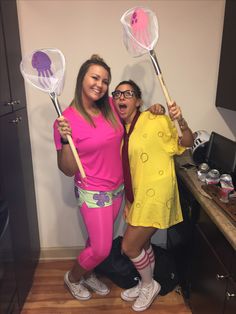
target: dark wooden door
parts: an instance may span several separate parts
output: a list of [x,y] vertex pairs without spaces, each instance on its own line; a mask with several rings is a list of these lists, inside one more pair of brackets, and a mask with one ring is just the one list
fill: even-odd
[[221,52],[219,68],[218,81],[216,99],[216,106],[236,111],[235,94],[236,68],[236,57],[235,59],[236,51],[236,38],[235,34],[236,24],[236,0],[226,0],[225,9],[224,25],[223,32],[221,48]]
[[11,234],[9,224],[9,210],[7,202],[3,199],[2,194],[0,189],[0,275],[0,313],[8,313],[15,295],[16,295],[16,289],[15,268],[14,257],[12,243]]
[[226,293],[225,310],[224,314],[232,314],[236,313],[236,252],[234,252],[234,256],[232,259],[231,269],[230,274],[230,279],[229,277]]
[[4,93],[0,97],[3,102],[9,102],[12,110],[17,110],[26,107],[24,81],[20,72],[21,52],[17,13],[16,2],[15,0],[0,0],[1,30],[2,31],[1,44],[1,90]]
[[29,139],[27,114],[25,108],[1,117],[0,118],[0,171],[3,188],[3,197],[9,203],[10,223],[9,221],[14,251],[15,267],[19,305],[22,306],[24,302],[32,283],[32,278],[39,254],[39,239],[36,206],[33,177],[31,153]]
[[11,100],[10,89],[9,83],[8,72],[7,62],[5,48],[5,37],[3,31],[2,15],[1,10],[1,5],[0,7],[0,115],[6,114],[10,112],[12,112],[12,108],[10,104]]
[[198,226],[196,226],[195,243],[193,259],[190,302],[192,311],[193,314],[221,314],[223,313],[227,279],[228,274],[225,268],[215,254],[202,231]]
[[236,312],[236,283],[231,277],[228,281],[227,289],[226,294],[225,309],[224,314],[235,314]]
[[[7,202],[9,210],[9,230],[12,242],[13,252],[14,267],[16,282],[16,287],[19,310],[21,309],[31,287],[34,271],[38,261],[40,248],[34,183],[31,150],[25,94],[24,83],[20,70],[21,53],[16,4],[16,0],[0,0],[0,30],[1,72],[0,89],[1,93],[0,98],[0,184],[4,200]],[[9,306],[16,312],[18,307],[13,301]]]

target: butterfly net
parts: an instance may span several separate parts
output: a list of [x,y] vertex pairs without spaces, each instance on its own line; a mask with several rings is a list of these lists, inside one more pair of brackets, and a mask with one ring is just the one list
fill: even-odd
[[134,57],[138,57],[146,53],[154,48],[157,42],[158,38],[158,22],[155,14],[150,10],[146,8],[142,7],[135,7],[125,12],[121,18],[121,22],[123,26],[123,38],[124,44],[128,52]]
[[60,95],[64,86],[65,66],[65,60],[64,56],[60,50],[48,48],[49,49],[42,49],[36,50],[29,54],[24,57],[21,62],[20,67],[21,72],[24,78],[28,83],[41,90],[50,93],[54,92],[58,95]]

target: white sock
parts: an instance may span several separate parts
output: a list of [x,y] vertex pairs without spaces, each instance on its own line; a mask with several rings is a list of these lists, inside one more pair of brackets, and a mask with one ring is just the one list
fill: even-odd
[[140,255],[135,258],[132,258],[131,260],[136,268],[140,275],[142,280],[142,284],[147,285],[151,283],[152,283],[152,278],[153,278],[151,266],[147,252],[143,249],[140,254]]
[[146,251],[148,255],[151,266],[152,272],[152,274],[154,274],[155,262],[155,257],[153,249],[151,243],[150,246]]

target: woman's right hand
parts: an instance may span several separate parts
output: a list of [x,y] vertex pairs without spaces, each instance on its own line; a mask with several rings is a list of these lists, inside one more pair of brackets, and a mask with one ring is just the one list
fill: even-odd
[[67,135],[72,135],[72,131],[68,121],[62,116],[61,116],[57,118],[58,128],[58,130],[60,134],[61,138],[63,138],[65,140],[67,139]]
[[[78,170],[78,166],[75,160],[74,156],[70,147],[70,145],[62,145],[61,149],[57,150],[58,164],[59,169],[66,175],[71,177],[75,175],[75,174]],[[66,141],[67,144],[67,137],[68,135],[72,136],[72,131],[70,125],[68,121],[65,117],[61,116],[57,118],[57,128],[60,135],[62,139]]]

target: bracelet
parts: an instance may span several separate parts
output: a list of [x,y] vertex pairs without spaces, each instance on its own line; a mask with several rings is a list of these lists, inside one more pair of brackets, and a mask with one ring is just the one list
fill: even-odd
[[61,139],[60,140],[62,145],[66,145],[70,143],[69,142],[68,140],[61,137]]
[[185,119],[184,118],[180,118],[182,119],[178,120],[178,124],[179,124],[181,130],[184,131],[188,129],[189,128],[187,123]]

